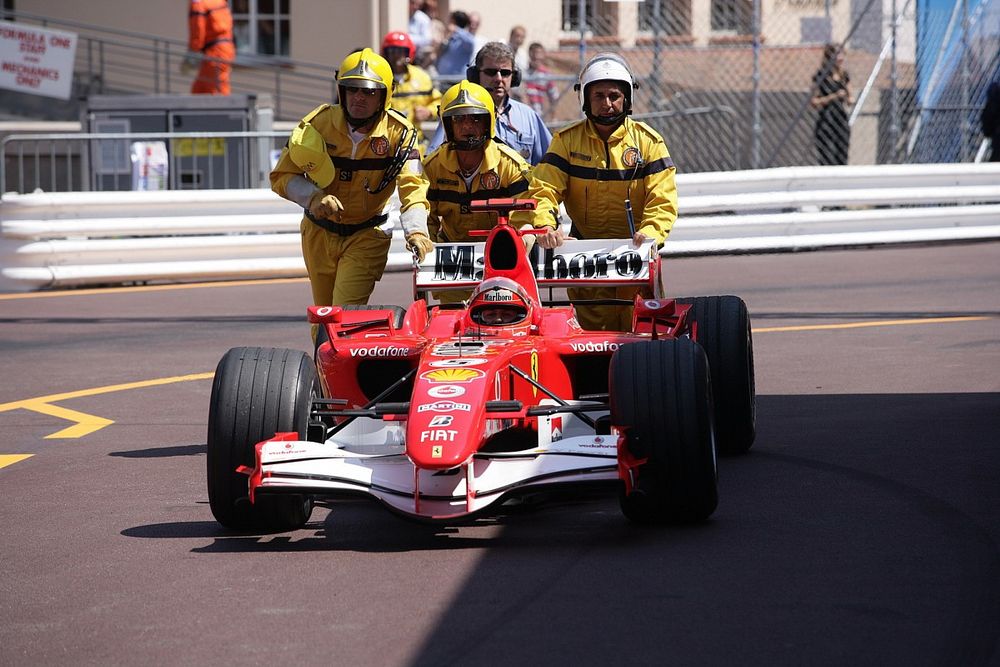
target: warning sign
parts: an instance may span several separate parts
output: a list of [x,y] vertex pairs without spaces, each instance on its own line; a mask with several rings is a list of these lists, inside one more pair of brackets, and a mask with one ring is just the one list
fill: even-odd
[[70,97],[77,40],[77,34],[14,23],[2,22],[0,26],[0,88],[26,93],[65,99]]

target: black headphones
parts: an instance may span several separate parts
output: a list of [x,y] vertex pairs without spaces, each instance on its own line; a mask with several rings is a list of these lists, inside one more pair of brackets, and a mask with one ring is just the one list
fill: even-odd
[[[466,68],[466,79],[473,83],[480,84],[480,80],[479,73],[480,69],[477,64],[474,63]],[[512,64],[512,68],[511,87],[518,87],[521,82],[521,72],[516,66]]]

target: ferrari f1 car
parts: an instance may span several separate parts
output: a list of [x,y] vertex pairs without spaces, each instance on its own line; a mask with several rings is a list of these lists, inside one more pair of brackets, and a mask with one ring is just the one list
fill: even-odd
[[[618,492],[621,509],[630,520],[646,523],[692,522],[707,519],[717,507],[717,454],[740,454],[751,448],[755,434],[755,398],[751,329],[746,305],[736,296],[664,298],[660,284],[660,259],[651,241],[637,248],[628,240],[568,241],[556,250],[526,249],[525,236],[506,222],[509,210],[534,204],[518,200],[474,202],[476,209],[498,211],[498,221],[484,242],[441,245],[415,269],[414,300],[410,306],[309,307],[307,319],[320,329],[313,357],[291,349],[234,347],[220,360],[214,380],[209,417],[207,469],[210,504],[215,518],[226,527],[247,530],[290,530],[306,524],[314,504],[361,493],[408,517],[448,523],[498,510],[507,501],[554,485],[597,484]],[[579,326],[572,303],[552,300],[553,289],[578,286],[641,286],[655,296],[613,303],[634,308],[631,332],[586,331]],[[472,292],[458,303],[429,305],[428,291],[441,300],[452,289]]]

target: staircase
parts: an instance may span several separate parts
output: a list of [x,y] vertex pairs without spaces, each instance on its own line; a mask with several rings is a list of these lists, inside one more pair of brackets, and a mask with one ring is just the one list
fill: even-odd
[[[123,31],[4,9],[0,14],[8,20],[75,33],[78,39],[71,99],[66,101],[5,91],[0,102],[0,119],[79,120],[79,101],[92,94],[118,95],[185,94],[189,92],[192,75],[180,74],[180,65],[187,53],[186,43],[153,35]],[[331,66],[279,58],[239,55],[235,61],[231,79],[232,92],[271,96],[276,120],[295,121],[320,104],[332,101],[335,95],[334,71]]]

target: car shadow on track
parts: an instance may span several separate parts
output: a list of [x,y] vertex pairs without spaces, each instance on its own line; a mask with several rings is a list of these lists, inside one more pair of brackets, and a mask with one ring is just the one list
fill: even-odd
[[207,445],[203,444],[191,445],[180,445],[164,447],[146,448],[147,449],[111,452],[107,455],[114,457],[143,459],[148,458],[161,458],[205,455],[207,451]]

